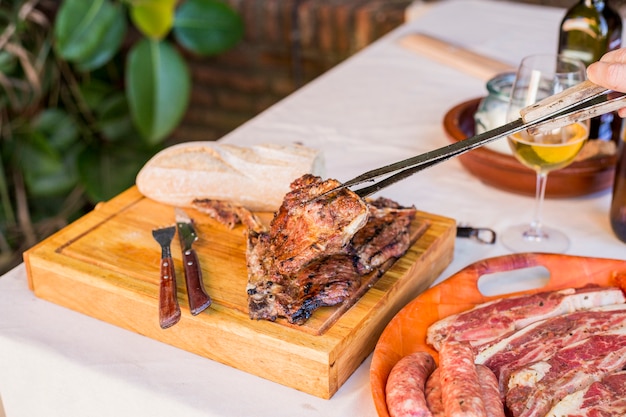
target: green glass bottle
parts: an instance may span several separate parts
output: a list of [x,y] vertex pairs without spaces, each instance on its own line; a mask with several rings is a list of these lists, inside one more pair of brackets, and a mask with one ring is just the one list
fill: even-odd
[[[558,52],[568,56],[580,59],[587,65],[598,60],[607,52],[621,47],[622,39],[622,19],[618,12],[611,8],[606,0],[580,0],[567,11],[560,25]],[[610,113],[591,120],[589,139],[613,140],[617,142],[619,140],[620,120],[616,114]]]

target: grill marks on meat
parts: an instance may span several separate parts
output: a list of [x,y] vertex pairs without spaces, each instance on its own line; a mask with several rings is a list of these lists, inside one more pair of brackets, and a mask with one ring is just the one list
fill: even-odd
[[617,304],[590,310],[576,312],[541,321],[528,326],[510,336],[503,338],[476,355],[476,362],[487,366],[498,376],[501,391],[505,392],[506,383],[511,372],[520,366],[549,357],[562,348],[586,338],[593,334],[626,327],[626,304]]
[[335,305],[352,296],[359,290],[362,276],[374,270],[390,259],[402,256],[409,247],[409,226],[416,213],[415,208],[403,208],[389,200],[381,199],[369,204],[347,188],[327,194],[325,193],[341,184],[334,180],[326,180],[307,174],[292,183],[292,190],[288,193],[266,232],[249,232],[247,250],[249,314],[252,319],[274,320],[284,316],[290,323],[303,324],[318,307]]
[[380,197],[369,204],[369,210],[370,216],[368,222],[352,237],[352,245],[354,253],[359,261],[357,265],[360,274],[364,274],[383,265],[389,258],[395,258],[404,253],[410,244],[410,224],[415,216],[415,210],[403,208],[394,201]]
[[621,328],[613,331],[595,335],[562,349],[549,358],[523,366],[514,371],[509,378],[506,402],[509,410],[514,417],[533,417],[544,416],[559,400],[567,395],[586,388],[594,382],[602,379],[605,375],[622,369],[626,364],[626,328]]
[[450,339],[469,341],[476,349],[480,350],[497,339],[510,334],[528,325],[541,320],[580,310],[592,308],[610,304],[624,303],[625,299],[621,290],[617,288],[603,288],[595,286],[590,286],[577,289],[567,289],[559,291],[553,291],[501,299],[479,305],[470,310],[445,318],[431,325],[427,331],[427,342],[439,351],[443,342]]
[[619,371],[605,376],[599,381],[593,383],[585,389],[566,396],[550,410],[546,417],[593,417],[622,416],[626,415],[626,371]]
[[338,181],[332,180],[322,181],[311,175],[306,175],[291,183],[292,191],[286,195],[284,200],[270,226],[270,248],[277,271],[282,274],[294,273],[313,260],[323,255],[331,255],[344,252],[346,246],[354,235],[367,221],[369,214],[366,202],[351,191],[346,189],[320,196],[336,187],[341,185]]
[[192,201],[192,207],[203,213],[207,214],[215,220],[231,229],[240,224],[244,225],[249,229],[260,233],[265,229],[260,220],[251,212],[245,208],[227,201],[207,199],[196,199]]

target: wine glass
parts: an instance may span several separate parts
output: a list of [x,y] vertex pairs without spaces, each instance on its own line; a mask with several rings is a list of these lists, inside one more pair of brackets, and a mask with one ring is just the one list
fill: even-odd
[[[560,231],[544,226],[542,222],[542,209],[544,201],[548,173],[566,166],[572,162],[583,146],[589,134],[589,121],[585,120],[549,131],[531,135],[525,130],[508,137],[508,143],[515,157],[523,164],[536,172],[536,192],[534,214],[532,223],[514,226],[504,231],[501,236],[501,240],[505,247],[514,252],[542,252],[563,253],[569,248],[569,238]],[[511,90],[507,116],[508,121],[519,119],[521,109],[554,94],[558,93],[586,79],[585,65],[581,61],[560,55],[547,54],[528,56],[521,61]]]

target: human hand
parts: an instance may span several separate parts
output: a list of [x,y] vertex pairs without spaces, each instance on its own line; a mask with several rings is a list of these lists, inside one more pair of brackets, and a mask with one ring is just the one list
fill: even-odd
[[[608,89],[626,93],[626,48],[622,48],[606,53],[600,60],[589,65],[587,69],[587,76],[589,80]],[[619,117],[626,117],[626,108],[623,108],[618,111]]]

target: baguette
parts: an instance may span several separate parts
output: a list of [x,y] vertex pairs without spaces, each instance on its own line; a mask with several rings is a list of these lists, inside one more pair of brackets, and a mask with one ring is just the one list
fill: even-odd
[[280,206],[293,181],[307,173],[322,176],[324,168],[323,159],[319,151],[297,144],[287,145],[267,144],[247,146],[241,146],[202,141],[182,143],[166,148],[151,158],[141,169],[136,178],[136,184],[139,190],[144,196],[165,204],[183,207],[191,207],[194,199],[208,199],[229,201],[242,206],[252,211],[276,211]]

